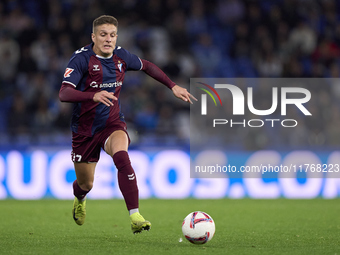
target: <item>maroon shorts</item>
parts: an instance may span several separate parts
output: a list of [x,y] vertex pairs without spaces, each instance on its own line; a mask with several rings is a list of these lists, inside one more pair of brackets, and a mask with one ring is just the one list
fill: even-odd
[[115,131],[119,130],[123,130],[127,135],[130,144],[130,139],[128,134],[126,130],[126,123],[122,121],[118,120],[99,132],[98,132],[91,137],[84,136],[76,133],[72,132],[72,148],[71,157],[73,162],[98,162],[100,156],[101,148],[105,149],[105,143],[110,135]]

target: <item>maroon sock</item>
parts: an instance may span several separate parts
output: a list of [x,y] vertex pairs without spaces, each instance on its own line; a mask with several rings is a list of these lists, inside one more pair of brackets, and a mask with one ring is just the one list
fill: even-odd
[[89,191],[85,191],[79,187],[78,182],[77,184],[77,180],[76,179],[73,183],[73,190],[74,196],[78,198],[80,200],[82,200],[86,195]]
[[118,181],[119,187],[122,193],[128,210],[134,209],[139,207],[138,192],[137,182],[134,170],[133,170],[127,151],[119,151],[113,155],[113,160],[115,164],[118,171]]

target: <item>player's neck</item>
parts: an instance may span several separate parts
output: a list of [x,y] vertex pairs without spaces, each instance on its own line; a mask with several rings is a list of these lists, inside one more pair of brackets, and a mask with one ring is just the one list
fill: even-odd
[[113,55],[112,53],[111,55],[106,57],[107,56],[104,56],[96,54],[96,57],[104,59],[108,59],[112,57]]
[[92,49],[94,53],[95,53],[97,57],[105,59],[111,58],[113,54],[113,52],[107,54],[102,52],[95,44],[93,44]]

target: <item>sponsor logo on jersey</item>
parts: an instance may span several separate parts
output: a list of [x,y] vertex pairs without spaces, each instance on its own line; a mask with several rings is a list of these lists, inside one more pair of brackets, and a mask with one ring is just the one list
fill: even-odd
[[64,78],[66,78],[70,77],[70,74],[75,70],[71,68],[66,68],[64,75]]
[[100,71],[99,65],[93,65],[93,71]]
[[97,88],[98,87],[98,83],[97,85],[96,81],[94,81],[90,83],[90,86],[94,88]]
[[117,87],[122,86],[122,81],[118,81],[111,83],[107,83],[99,84],[99,85],[95,82],[97,81],[94,81],[90,83],[90,86],[93,88],[106,88]]

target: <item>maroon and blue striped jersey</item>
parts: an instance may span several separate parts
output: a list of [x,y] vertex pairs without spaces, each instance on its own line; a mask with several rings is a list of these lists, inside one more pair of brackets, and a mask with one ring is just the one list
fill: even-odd
[[114,93],[114,96],[118,98],[118,101],[113,101],[114,105],[109,107],[101,103],[96,103],[92,100],[74,102],[71,124],[71,128],[73,132],[86,136],[93,136],[93,134],[103,129],[108,125],[118,119],[124,121],[124,116],[121,111],[119,96],[126,72],[130,70],[141,70],[143,66],[141,59],[128,51],[118,46],[115,49],[111,57],[106,58],[96,55],[92,49],[93,43],[74,52],[69,62],[65,71],[62,86],[70,86],[82,92],[93,92],[91,99],[95,93],[104,90]]

